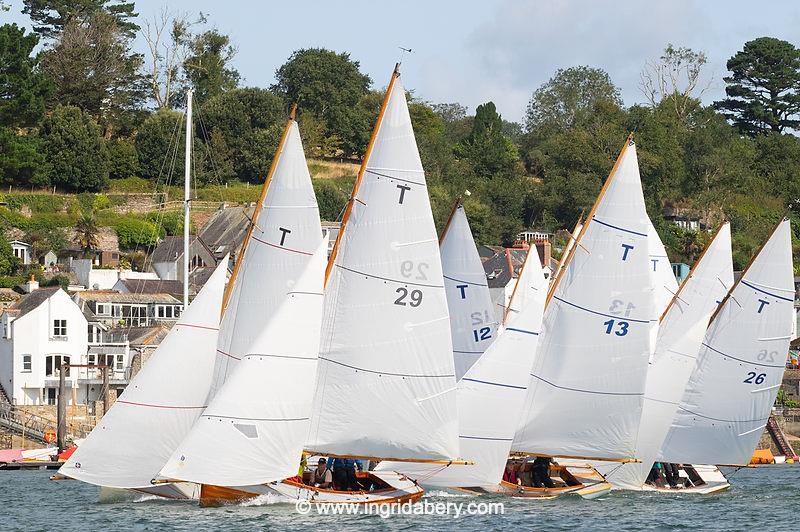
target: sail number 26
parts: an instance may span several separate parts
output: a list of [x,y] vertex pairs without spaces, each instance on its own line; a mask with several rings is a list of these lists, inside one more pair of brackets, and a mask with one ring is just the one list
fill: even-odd
[[[613,333],[617,336],[625,336],[628,332],[629,322],[625,321],[611,319],[603,323],[606,327],[605,334],[611,334],[613,330]],[[614,329],[616,324],[616,330]]]

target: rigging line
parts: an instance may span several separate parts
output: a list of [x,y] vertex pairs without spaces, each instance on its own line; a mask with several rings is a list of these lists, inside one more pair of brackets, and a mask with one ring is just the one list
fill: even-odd
[[566,300],[560,297],[554,295],[553,298],[566,304],[591,313],[602,316],[622,321],[630,322],[643,323],[649,324],[651,320],[645,320],[635,319],[623,316],[617,316],[603,313],[596,311],[577,305]]
[[647,237],[647,233],[642,233],[611,224],[603,221],[594,216],[592,220],[602,225],[621,231],[638,236]]
[[455,374],[429,375],[407,374],[379,371],[372,370],[351,365],[340,362],[335,360],[320,356],[319,360],[342,366],[357,371],[361,371],[380,375],[401,377],[420,378],[446,378],[455,377]]
[[249,421],[281,422],[290,421],[305,421],[310,419],[309,417],[297,418],[261,418],[247,417],[237,416],[223,415],[207,414],[203,413],[200,417],[208,418],[227,419]]
[[557,385],[552,382],[532,373],[531,376],[555,388],[575,392],[599,395],[622,396],[644,396],[644,393],[628,392],[612,392],[589,390],[568,387]]
[[487,283],[480,283],[472,282],[455,278],[447,276],[448,275],[443,275],[443,278],[449,280],[456,282],[462,283],[473,286],[485,286],[489,287]]
[[509,385],[511,384],[498,383],[464,377],[460,380],[483,384],[500,387],[504,387],[514,389],[523,390],[527,390],[527,386]]
[[274,244],[267,241],[259,238],[254,235],[251,235],[251,239],[268,246],[286,251],[304,255],[309,256],[313,255],[313,253],[295,249],[290,248]]
[[261,357],[278,358],[300,360],[315,361],[319,358],[317,356],[309,357],[296,356],[284,355],[271,354],[261,353],[253,353],[243,356],[244,359],[255,357]]
[[404,285],[409,285],[425,287],[432,288],[444,288],[444,285],[435,285],[431,284],[417,283],[409,281],[402,281],[394,279],[379,276],[363,272],[349,268],[339,264],[335,264],[335,266],[346,271],[360,275],[377,279],[391,282]]
[[709,345],[702,341],[702,346],[704,346],[710,350],[723,356],[737,361],[752,365],[756,367],[780,368],[784,368],[786,364],[773,365],[775,364],[764,364],[759,362],[755,362],[738,358],[725,353]]
[[[742,278],[741,283],[742,284],[764,294],[781,300],[790,302],[794,302],[793,299],[778,295],[765,290],[758,287],[743,279]],[[780,288],[774,288],[780,290]]]
[[368,173],[389,179],[406,183],[422,186],[426,187],[427,186],[425,182],[420,182],[404,179],[389,175],[377,172],[368,168],[364,172]]
[[478,440],[493,441],[497,441],[512,442],[514,438],[505,438],[487,437],[467,436],[463,435],[459,435],[459,438],[464,439]]

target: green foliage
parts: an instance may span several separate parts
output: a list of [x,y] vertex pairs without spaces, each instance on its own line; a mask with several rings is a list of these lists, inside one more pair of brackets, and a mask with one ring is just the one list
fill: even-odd
[[99,242],[99,229],[95,217],[90,213],[85,212],[79,219],[76,225],[75,244],[79,246],[83,251],[86,257],[91,256],[94,251],[98,248]]
[[183,65],[186,76],[195,92],[199,102],[205,102],[210,99],[236,87],[241,75],[234,69],[230,68],[230,64],[236,53],[236,48],[231,45],[229,36],[220,33],[213,28],[198,35],[190,42],[190,52]]
[[49,169],[50,183],[71,190],[101,190],[108,185],[108,153],[99,126],[91,117],[76,107],[64,106],[57,106],[54,110],[43,122],[40,134],[42,142],[42,149],[51,166]]
[[183,233],[183,211],[157,211],[146,214],[146,220],[153,224],[159,234],[164,234],[169,236],[182,235]]
[[371,126],[364,110],[358,105],[371,83],[370,78],[359,71],[360,63],[351,59],[349,53],[340,53],[320,48],[296,50],[276,72],[276,84],[270,88],[282,97],[287,106],[296,103],[303,113],[313,114],[324,122],[326,129],[326,137],[336,135],[341,141],[340,147],[346,155],[363,153],[368,141],[368,132]]
[[58,251],[68,246],[66,231],[62,228],[54,228],[50,229],[32,229],[25,233],[24,240],[32,245],[32,255],[34,260],[38,260],[42,257],[49,251]]
[[0,238],[0,275],[13,275],[16,271],[19,265],[18,258],[14,257],[12,248],[8,241],[4,238]]
[[481,177],[504,176],[512,173],[518,160],[518,156],[516,148],[511,141],[503,133],[503,122],[495,107],[494,103],[490,102],[478,106],[472,126],[472,130],[466,139],[456,146],[456,154],[468,161],[474,173]]
[[140,171],[138,155],[134,142],[128,139],[120,138],[110,140],[107,144],[109,155],[109,159],[110,171],[109,175],[111,179],[122,179],[138,175]]
[[41,145],[38,137],[31,135],[19,135],[10,128],[0,126],[0,182],[4,185],[31,186],[40,186],[49,184],[48,176],[49,172],[47,160],[41,150]]
[[40,286],[45,287],[52,287],[59,286],[66,291],[70,283],[69,277],[65,275],[58,274],[40,283]]
[[35,193],[29,194],[11,193],[13,194],[2,194],[0,197],[6,204],[9,209],[20,210],[22,206],[26,206],[30,209],[32,213],[58,213],[63,211],[65,205],[65,201],[63,197],[50,194]]
[[770,131],[780,133],[787,129],[800,129],[798,117],[800,110],[800,51],[792,43],[771,37],[761,37],[745,43],[744,48],[727,61],[727,68],[733,75],[724,78],[727,84],[726,89],[727,98],[716,103],[717,107],[729,118],[740,131],[752,136]]
[[76,17],[89,15],[99,12],[106,13],[112,16],[124,31],[131,37],[140,29],[132,19],[139,15],[134,10],[134,2],[125,0],[23,0],[24,8],[22,12],[29,15],[34,24],[34,31],[45,37],[56,37],[64,28],[67,23]]
[[184,161],[181,150],[185,139],[185,132],[182,127],[182,114],[164,109],[150,115],[142,124],[136,136],[135,144],[140,164],[141,176],[156,181],[166,182],[170,176],[183,176]]
[[51,92],[52,86],[47,78],[36,69],[39,60],[31,55],[39,40],[35,34],[25,35],[25,29],[13,24],[0,25],[0,124],[6,127],[32,126],[42,117],[45,107],[45,101]]
[[330,180],[319,179],[313,180],[313,184],[320,213],[321,220],[334,221],[339,220],[349,196],[343,190]]
[[112,226],[117,234],[120,248],[131,250],[137,248],[145,248],[154,246],[158,243],[159,233],[156,227],[152,222],[132,217],[122,217]]

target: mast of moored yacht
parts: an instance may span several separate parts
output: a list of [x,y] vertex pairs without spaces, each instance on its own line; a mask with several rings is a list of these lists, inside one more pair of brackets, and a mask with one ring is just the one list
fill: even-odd
[[191,171],[192,121],[193,89],[187,89],[186,118],[185,153],[184,184],[184,212],[183,235],[183,309],[184,313],[188,309],[189,301],[189,269],[190,211]]
[[293,104],[290,113],[275,154],[271,163],[267,176],[260,192],[259,200],[255,206],[253,214],[246,234],[241,246],[239,253],[236,258],[234,266],[223,296],[221,311],[221,316],[224,314],[232,292],[233,287],[250,241],[264,202],[281,153],[284,149],[286,140],[292,123],[295,119],[297,104]]

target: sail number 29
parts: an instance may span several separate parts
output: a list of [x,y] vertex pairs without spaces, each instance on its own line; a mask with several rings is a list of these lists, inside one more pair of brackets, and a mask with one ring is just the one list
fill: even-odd
[[[603,323],[606,327],[605,334],[611,334],[613,330],[613,333],[617,336],[625,336],[628,332],[629,322],[625,321],[611,319]],[[616,331],[615,329],[616,324]]]
[[417,307],[422,303],[423,295],[421,290],[409,290],[403,287],[396,288],[396,292],[399,296],[394,302],[395,305]]

